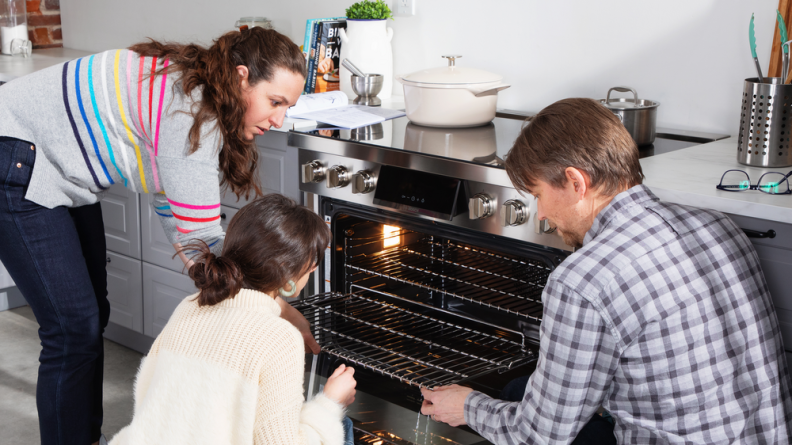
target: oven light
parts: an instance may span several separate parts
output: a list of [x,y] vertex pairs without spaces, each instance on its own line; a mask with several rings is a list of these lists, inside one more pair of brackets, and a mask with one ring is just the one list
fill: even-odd
[[383,225],[383,248],[387,248],[400,245],[401,243],[401,238],[400,234],[401,228],[396,226]]

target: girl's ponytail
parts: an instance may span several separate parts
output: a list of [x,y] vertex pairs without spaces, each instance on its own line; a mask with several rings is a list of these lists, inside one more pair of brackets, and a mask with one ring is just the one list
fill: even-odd
[[193,244],[183,247],[182,251],[189,250],[193,251],[198,250],[199,254],[192,259],[196,262],[189,271],[189,275],[199,290],[197,299],[199,306],[210,306],[215,305],[228,298],[234,297],[242,288],[244,279],[241,269],[233,260],[224,256],[217,256],[211,252],[206,244],[202,242],[197,245]]

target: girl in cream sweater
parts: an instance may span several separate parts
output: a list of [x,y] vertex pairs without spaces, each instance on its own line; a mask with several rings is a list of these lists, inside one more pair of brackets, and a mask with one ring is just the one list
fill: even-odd
[[240,210],[229,224],[221,256],[216,256],[204,245],[186,247],[201,251],[199,259],[189,272],[200,292],[182,301],[142,362],[135,383],[135,406],[133,421],[113,438],[111,445],[173,444],[313,444],[340,445],[344,442],[343,409],[354,400],[355,384],[352,368],[341,365],[329,378],[322,393],[305,403],[303,398],[304,342],[299,330],[279,316],[285,303],[278,295],[290,296],[303,288],[329,243],[330,233],[325,223],[316,214],[281,195],[271,194],[257,200]]

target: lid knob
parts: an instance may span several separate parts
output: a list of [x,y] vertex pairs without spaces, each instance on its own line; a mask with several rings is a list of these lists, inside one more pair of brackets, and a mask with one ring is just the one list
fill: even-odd
[[442,55],[442,57],[448,59],[448,66],[455,66],[455,59],[460,58],[463,56],[461,55]]

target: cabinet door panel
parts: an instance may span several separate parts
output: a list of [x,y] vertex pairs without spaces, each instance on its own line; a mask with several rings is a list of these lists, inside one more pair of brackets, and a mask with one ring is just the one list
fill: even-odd
[[143,292],[144,314],[144,335],[155,337],[161,332],[174,310],[183,299],[197,292],[193,282],[188,276],[148,264],[143,263]]
[[140,202],[138,194],[127,189],[121,184],[113,184],[102,197],[101,205],[105,230],[106,245],[108,250],[141,260],[140,230]]
[[110,321],[113,323],[143,334],[143,306],[142,277],[142,261],[130,258],[108,251],[106,264],[108,298],[111,308]]
[[791,372],[792,370],[792,353],[788,352],[786,353],[788,364],[788,368]]
[[[302,194],[299,190],[299,167],[297,157],[297,150],[288,146],[288,132],[272,131],[256,137],[256,143],[259,153],[258,175],[262,186],[263,194],[278,193],[288,196],[297,202],[302,204]],[[242,198],[237,200],[235,195],[227,190],[222,197],[221,203],[232,208],[240,208],[249,203],[249,199]]]
[[146,262],[167,268],[176,272],[183,273],[184,265],[178,256],[174,257],[175,251],[172,244],[167,239],[163,228],[151,204],[153,200],[153,195],[144,195],[141,200],[143,205],[141,223],[142,251],[142,259]]
[[776,232],[775,238],[750,238],[758,255],[762,269],[772,297],[778,318],[781,332],[784,340],[784,346],[787,351],[792,351],[792,288],[789,277],[792,276],[792,225],[741,216],[729,215],[739,227],[763,232],[771,229]]
[[234,208],[228,207],[223,205],[221,208],[221,225],[224,231],[227,231],[228,226],[230,222],[239,210]]

